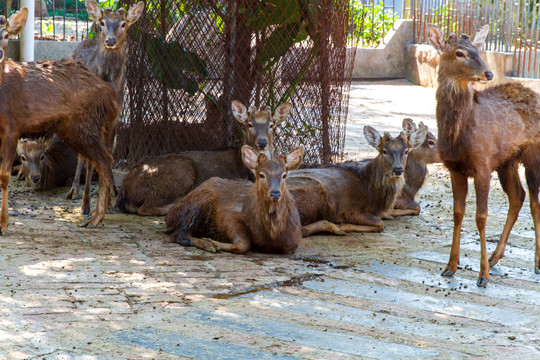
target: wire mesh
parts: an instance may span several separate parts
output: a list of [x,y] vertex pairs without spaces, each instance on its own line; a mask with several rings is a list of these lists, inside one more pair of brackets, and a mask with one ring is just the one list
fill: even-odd
[[[275,128],[274,140],[276,154],[287,151],[301,143],[306,149],[305,164],[310,165],[333,162],[341,158],[344,141],[348,99],[354,52],[347,49],[349,22],[349,2],[345,0],[303,0],[293,1],[277,0],[255,1],[206,0],[194,1],[148,0],[144,16],[130,29],[126,75],[127,86],[121,123],[118,130],[115,158],[129,166],[146,156],[189,150],[211,150],[241,145],[243,132],[234,120],[230,108],[232,100],[239,100],[247,106],[276,108],[283,101],[290,101],[293,106],[288,120]],[[132,6],[136,1],[124,0],[122,6]]]

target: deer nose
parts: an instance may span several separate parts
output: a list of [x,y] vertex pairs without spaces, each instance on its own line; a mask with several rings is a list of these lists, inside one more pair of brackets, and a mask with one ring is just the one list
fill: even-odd
[[493,79],[494,76],[492,72],[488,71],[484,72],[484,75],[486,79],[487,80],[489,81]]
[[277,201],[279,200],[281,196],[281,192],[279,191],[271,191],[270,196],[273,201]]
[[30,177],[32,182],[34,183],[38,183],[40,180],[40,175],[34,175]]
[[106,46],[111,47],[115,46],[116,44],[116,38],[110,37],[109,37],[105,39],[105,42]]
[[394,169],[393,167],[393,172],[395,176],[401,176],[403,173],[403,168],[401,167],[395,167]]
[[261,139],[260,138],[257,142],[257,146],[258,144],[259,149],[264,149],[266,148],[268,143],[267,140]]

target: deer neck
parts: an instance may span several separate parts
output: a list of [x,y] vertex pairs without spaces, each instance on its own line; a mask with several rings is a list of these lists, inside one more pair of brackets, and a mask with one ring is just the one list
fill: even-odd
[[373,214],[378,215],[391,209],[397,196],[403,188],[404,184],[404,177],[402,176],[397,177],[391,176],[385,168],[381,155],[379,155],[366,165],[364,175],[367,180],[368,192],[373,197],[370,202]]
[[415,157],[415,153],[411,150],[408,157],[407,162],[404,173],[405,181],[404,185],[403,190],[408,196],[414,197],[423,184],[427,173],[427,166],[422,160]]
[[284,228],[283,223],[287,222],[290,217],[291,200],[293,201],[287,189],[285,189],[282,193],[280,200],[276,202],[269,200],[265,192],[259,192],[256,203],[254,201],[255,208],[251,213],[255,215],[256,213],[256,221],[260,230],[265,230],[272,239],[278,236]]
[[437,103],[436,114],[439,144],[442,142],[449,142],[455,145],[458,141],[460,137],[466,129],[467,125],[472,124],[471,119],[474,115],[474,100],[475,92],[470,82],[461,83],[444,74],[444,68],[440,68],[438,77],[439,85],[436,94]]

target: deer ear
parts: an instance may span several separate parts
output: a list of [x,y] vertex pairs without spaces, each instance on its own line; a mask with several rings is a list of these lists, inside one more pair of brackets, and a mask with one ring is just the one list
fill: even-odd
[[233,100],[231,106],[233,114],[235,118],[239,123],[244,124],[245,124],[248,118],[247,109],[241,102],[237,100]]
[[446,48],[444,36],[442,32],[438,27],[433,24],[429,24],[427,25],[428,37],[429,39],[432,44],[439,53],[443,53]]
[[278,106],[274,112],[273,117],[274,124],[277,125],[284,121],[288,116],[290,112],[292,105],[290,102],[284,102]]
[[372,127],[368,125],[367,125],[363,127],[364,135],[370,145],[379,151],[379,147],[381,142],[381,135]]
[[428,127],[426,126],[421,126],[415,131],[409,135],[409,148],[416,148],[422,145],[423,141],[424,142],[428,132]]
[[409,134],[417,130],[417,127],[413,120],[409,118],[405,118],[402,122],[402,127],[404,131],[408,134]]
[[298,169],[302,163],[303,161],[304,152],[304,148],[303,146],[299,146],[294,149],[288,154],[286,155],[285,160],[285,166],[288,171],[292,171]]
[[18,35],[23,29],[27,21],[28,15],[28,8],[24,7],[14,14],[7,20],[6,29],[11,37],[12,36]]
[[127,17],[127,21],[130,25],[137,21],[140,17],[142,14],[144,10],[144,3],[141,1],[135,5],[131,7],[128,11]]
[[259,160],[259,155],[253,148],[248,145],[244,145],[241,150],[242,158],[242,160],[245,166],[249,169],[253,171],[254,171],[258,168]]
[[489,26],[490,25],[486,24],[480,28],[476,33],[472,42],[471,42],[475,47],[480,48],[484,45],[487,36],[489,31]]
[[88,13],[92,18],[94,21],[98,21],[102,19],[103,15],[103,11],[98,3],[94,1],[86,0],[85,4]]

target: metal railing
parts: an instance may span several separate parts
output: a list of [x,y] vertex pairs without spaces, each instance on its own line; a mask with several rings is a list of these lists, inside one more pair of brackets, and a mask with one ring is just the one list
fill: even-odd
[[490,51],[510,52],[514,54],[512,76],[527,78],[540,78],[540,57],[538,53],[540,49],[539,29],[540,25],[540,5],[537,1],[523,0],[413,0],[413,16],[415,27],[415,43],[429,43],[425,26],[429,23],[433,23],[440,27],[446,35],[453,33],[459,34],[464,33],[472,35],[482,25],[489,24],[490,32],[483,49]]
[[350,0],[350,37],[355,40],[359,47],[376,47],[384,43],[385,36],[393,29],[395,21],[402,17],[403,9],[402,0]]

